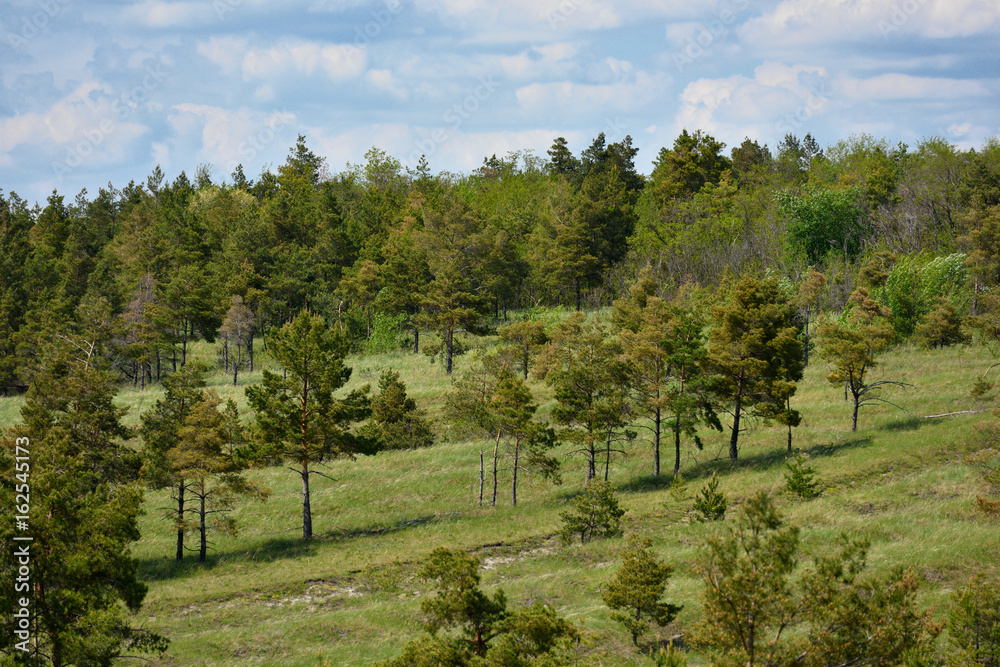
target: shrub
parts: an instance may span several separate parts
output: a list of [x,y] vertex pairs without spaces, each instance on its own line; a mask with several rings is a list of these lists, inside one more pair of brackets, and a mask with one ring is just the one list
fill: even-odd
[[788,470],[784,475],[786,482],[786,490],[791,493],[803,499],[810,499],[821,495],[818,483],[815,479],[815,469],[807,464],[807,457],[801,454],[785,462]]
[[648,630],[651,620],[661,627],[671,622],[682,607],[660,601],[674,568],[666,564],[650,550],[652,543],[651,539],[630,535],[627,539],[627,544],[622,553],[622,565],[602,592],[602,600],[613,611],[611,618],[625,627],[630,632],[634,646],[638,644],[638,638]]
[[724,493],[718,491],[719,481],[715,472],[709,481],[696,497],[692,509],[700,515],[699,520],[704,521],[715,521],[723,519],[727,510],[728,501]]
[[970,579],[965,586],[955,592],[952,598],[954,605],[947,619],[947,625],[949,632],[950,656],[949,665],[960,666],[1000,667],[1000,588],[996,582],[988,582],[980,575]]
[[562,531],[563,542],[568,543],[578,534],[582,544],[595,537],[613,537],[621,534],[621,519],[625,512],[620,506],[613,487],[609,483],[601,481],[593,481],[585,490],[573,500],[573,511],[568,511],[561,514],[564,523]]

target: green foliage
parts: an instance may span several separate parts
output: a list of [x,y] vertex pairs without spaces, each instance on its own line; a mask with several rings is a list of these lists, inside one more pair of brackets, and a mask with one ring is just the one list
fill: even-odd
[[888,348],[895,338],[894,334],[886,319],[888,311],[877,304],[863,288],[858,288],[850,297],[849,304],[851,308],[841,321],[824,321],[819,325],[820,347],[820,356],[834,364],[834,369],[827,377],[828,382],[835,386],[843,386],[853,399],[852,432],[857,430],[858,415],[861,407],[876,402],[888,402],[880,396],[883,389],[890,386],[903,387],[907,384],[893,380],[872,380],[869,373],[877,364],[877,356]]
[[652,621],[662,628],[672,621],[680,610],[681,606],[664,603],[661,599],[674,568],[666,564],[651,551],[652,540],[629,534],[626,546],[621,553],[622,564],[613,577],[603,589],[601,595],[603,601],[613,611],[611,618],[622,625],[631,634],[633,645],[638,645],[638,638],[647,632]]
[[716,406],[708,389],[708,378],[701,372],[706,356],[703,319],[693,309],[679,302],[668,303],[655,294],[657,288],[650,266],[643,268],[627,299],[614,301],[612,320],[617,327],[636,400],[652,419],[653,451],[653,475],[660,475],[660,451],[662,426],[667,426],[672,433],[674,441],[674,475],[679,474],[682,435],[692,439],[699,450],[702,445],[696,429],[701,423],[721,431],[722,427],[715,413]]
[[692,509],[699,514],[701,521],[715,521],[722,520],[725,516],[728,504],[728,499],[724,493],[718,490],[719,481],[716,473],[713,472],[712,476],[706,484],[696,496]]
[[655,653],[651,655],[650,661],[654,667],[687,667],[688,663],[686,654],[682,651],[674,647],[672,640],[666,648],[661,646]]
[[964,330],[962,319],[953,305],[946,299],[938,296],[934,308],[924,318],[922,322],[915,329],[915,337],[923,347],[935,349],[952,345],[968,343],[971,339],[971,334]]
[[434,443],[434,435],[425,412],[417,408],[415,401],[406,395],[406,385],[401,381],[398,371],[386,370],[381,374],[379,382],[379,391],[371,400],[371,421],[358,432],[360,436],[373,442],[378,451],[419,448],[429,446]]
[[580,537],[581,543],[585,543],[594,538],[608,538],[621,534],[621,519],[626,511],[621,508],[613,487],[605,481],[592,481],[585,490],[573,499],[573,511],[567,511],[560,514],[563,521],[561,533],[564,542],[569,543],[576,535]]
[[500,329],[498,333],[503,344],[499,353],[503,358],[509,358],[512,364],[521,368],[523,379],[527,380],[533,361],[537,356],[541,349],[549,340],[543,323],[539,321],[529,320],[527,321],[515,322]]
[[622,359],[620,346],[610,335],[604,323],[596,317],[589,320],[581,313],[574,313],[555,328],[538,361],[536,373],[553,387],[558,405],[552,412],[555,423],[565,427],[558,432],[559,440],[574,445],[576,454],[582,454],[587,460],[586,481],[597,478],[597,458],[602,449],[605,456],[605,482],[608,477],[611,455],[623,452],[612,448],[620,441],[632,441],[636,433],[627,428],[633,419],[629,388],[629,368]]
[[927,655],[937,631],[928,616],[915,610],[917,581],[913,573],[899,568],[881,578],[862,578],[868,544],[842,538],[839,551],[816,558],[812,569],[797,580],[792,577],[798,567],[799,529],[786,525],[767,493],[759,492],[748,499],[729,528],[707,539],[696,570],[704,576],[703,617],[692,633],[693,644],[708,651],[713,664],[722,666],[796,664],[821,667],[849,664],[898,664],[915,655]]
[[746,276],[737,282],[719,305],[713,307],[713,328],[710,335],[706,369],[713,374],[712,389],[719,399],[729,404],[733,414],[729,453],[731,460],[738,459],[738,439],[744,412],[772,419],[787,411],[786,422],[795,421],[788,404],[795,390],[795,382],[803,377],[804,359],[795,310],[776,279],[762,279]]
[[831,253],[840,253],[848,260],[858,255],[868,234],[862,223],[863,213],[858,204],[859,192],[853,188],[840,191],[821,189],[805,197],[797,197],[787,192],[781,192],[778,196],[781,210],[789,219],[786,235],[786,241],[791,253],[803,255],[809,263],[820,263]]
[[[566,653],[569,643],[579,636],[575,627],[557,615],[551,606],[540,602],[512,611],[507,608],[507,600],[502,590],[497,590],[491,598],[480,588],[479,559],[462,552],[438,548],[432,554],[420,573],[421,578],[432,583],[436,589],[435,595],[420,605],[426,620],[424,626],[429,635],[410,642],[398,658],[381,663],[382,667],[416,667],[446,665],[457,667],[528,667],[532,665],[558,667],[571,664],[562,658]],[[441,631],[454,630],[456,634],[448,635]]]
[[285,377],[265,369],[261,383],[246,389],[247,398],[255,412],[256,430],[262,454],[274,460],[286,460],[298,465],[303,487],[303,537],[307,540],[312,538],[312,525],[309,484],[313,465],[334,457],[373,452],[371,443],[351,432],[350,425],[365,418],[369,413],[368,386],[353,391],[344,398],[335,398],[333,394],[349,380],[352,370],[343,363],[349,345],[342,335],[326,328],[321,318],[304,311],[270,338],[268,347],[271,355],[285,369]]
[[399,349],[402,341],[401,331],[406,319],[405,314],[388,315],[381,312],[374,315],[370,336],[363,344],[364,353],[371,355],[388,353]]
[[947,617],[949,655],[947,663],[950,667],[1000,667],[1000,589],[995,582],[990,581],[983,575],[972,576],[964,586],[954,592],[952,599],[953,606]]
[[809,499],[817,497],[823,492],[819,489],[819,484],[815,479],[815,469],[807,464],[808,458],[802,454],[798,454],[794,458],[785,461],[787,470],[784,474],[786,490],[802,499]]
[[885,301],[891,312],[891,320],[896,333],[905,337],[913,333],[922,319],[932,311],[938,299],[946,299],[953,309],[960,312],[967,307],[971,299],[969,288],[969,275],[965,254],[953,254],[928,260],[925,256],[915,254],[897,259],[885,283]]
[[[20,502],[28,505],[31,542],[15,542],[13,514],[0,527],[0,536],[8,546],[0,556],[0,568],[10,587],[0,603],[3,632],[0,636],[0,653],[22,657],[32,664],[79,664],[108,665],[125,655],[166,650],[166,639],[135,625],[134,613],[140,609],[147,592],[131,549],[140,536],[138,525],[144,495],[138,482],[139,458],[123,441],[132,434],[120,421],[126,411],[113,404],[117,384],[109,373],[71,358],[69,349],[64,354],[48,360],[46,369],[35,378],[22,409],[23,422],[4,433],[0,462],[8,472],[0,489],[0,499],[11,512]],[[30,599],[28,620],[33,634],[24,654],[14,644],[27,638],[15,636],[14,599]],[[13,479],[15,455],[30,462],[19,482],[28,485],[16,501]],[[29,587],[14,593],[15,579],[27,570]],[[15,546],[23,549],[28,561],[15,554]]]

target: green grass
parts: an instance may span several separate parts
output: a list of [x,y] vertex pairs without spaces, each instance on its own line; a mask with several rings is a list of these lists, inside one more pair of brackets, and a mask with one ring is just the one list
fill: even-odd
[[[359,665],[393,656],[420,631],[419,606],[429,587],[415,576],[422,560],[437,546],[466,549],[483,557],[485,587],[502,586],[514,605],[545,599],[585,630],[581,650],[601,654],[605,665],[635,664],[637,655],[624,632],[611,622],[598,591],[614,570],[623,539],[564,546],[555,538],[568,498],[583,487],[583,459],[565,458],[562,487],[526,478],[516,509],[509,507],[509,478],[505,472],[497,508],[481,508],[476,503],[480,442],[450,439],[442,415],[443,395],[451,384],[442,367],[422,355],[402,352],[354,359],[351,386],[376,385],[382,368],[396,368],[419,405],[427,410],[441,437],[433,448],[332,462],[313,483],[312,508],[316,539],[302,542],[300,478],[279,466],[252,473],[273,491],[268,502],[244,504],[235,514],[242,528],[238,537],[217,536],[207,564],[173,562],[175,534],[157,509],[170,503],[166,492],[148,492],[141,539],[133,549],[150,592],[138,620],[172,640],[168,654],[155,665],[317,665],[319,652],[333,665]],[[685,450],[682,468],[689,500],[678,504],[669,491],[669,477],[653,478],[649,444],[637,443],[626,460],[612,462],[610,479],[620,489],[628,529],[653,537],[655,550],[677,568],[666,596],[685,607],[663,637],[683,631],[699,618],[701,583],[692,570],[701,543],[718,525],[688,521],[684,514],[697,490],[717,471],[732,510],[757,489],[774,490],[788,519],[801,527],[804,553],[819,553],[842,532],[871,539],[870,568],[879,573],[901,564],[911,565],[924,577],[919,599],[940,617],[947,610],[950,592],[976,569],[996,569],[1000,528],[973,513],[970,501],[982,490],[977,475],[962,462],[975,426],[986,414],[927,420],[922,416],[988,407],[967,397],[972,381],[991,361],[986,351],[974,346],[930,352],[904,347],[886,355],[877,373],[915,385],[889,397],[905,411],[884,404],[862,410],[858,433],[850,433],[850,406],[839,389],[826,383],[823,363],[811,365],[792,403],[804,416],[794,435],[795,447],[808,453],[824,493],[817,499],[801,501],[782,493],[786,430],[781,426],[760,427],[741,438],[740,463],[727,461],[728,433],[704,432],[705,451]],[[125,420],[132,426],[163,392],[158,386],[140,390],[126,387],[116,400],[131,410]],[[260,371],[241,376],[237,388],[222,372],[211,377],[209,386],[247,411],[244,387],[260,379]],[[14,423],[23,398],[0,399],[0,426]],[[547,415],[554,404],[550,388],[531,384]],[[191,355],[208,360],[214,354],[211,345],[194,344]],[[471,363],[467,357],[458,357],[456,374]],[[672,467],[671,448],[665,449],[664,469]],[[692,652],[692,664],[703,664]]]

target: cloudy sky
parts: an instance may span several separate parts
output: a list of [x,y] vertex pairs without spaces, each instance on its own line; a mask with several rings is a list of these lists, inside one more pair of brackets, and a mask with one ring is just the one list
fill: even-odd
[[647,174],[660,147],[670,146],[682,128],[705,130],[733,147],[748,136],[773,146],[787,133],[813,134],[823,146],[861,132],[913,145],[923,137],[942,136],[965,149],[1000,134],[1000,0],[374,0],[200,0],[128,2],[108,0],[4,0],[0,12],[0,189],[42,202],[54,188],[66,195],[145,178],[158,163],[170,179],[206,163],[220,182],[241,162],[248,177],[282,163],[299,133],[335,172],[363,161],[366,150],[376,145],[411,167],[425,153],[433,171],[469,171],[491,154],[530,148],[542,156],[555,138],[563,135],[577,154],[602,130],[612,142],[630,134],[640,150],[636,166]]

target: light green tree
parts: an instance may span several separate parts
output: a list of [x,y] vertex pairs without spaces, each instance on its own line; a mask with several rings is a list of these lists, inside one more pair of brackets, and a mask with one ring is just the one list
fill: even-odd
[[641,538],[634,534],[628,536],[626,546],[620,554],[622,562],[618,570],[601,592],[602,600],[613,611],[611,618],[624,626],[631,635],[633,644],[637,646],[639,637],[647,632],[652,621],[662,628],[672,621],[680,610],[681,606],[665,603],[661,599],[674,568],[666,564],[651,551],[652,541],[648,538]]

